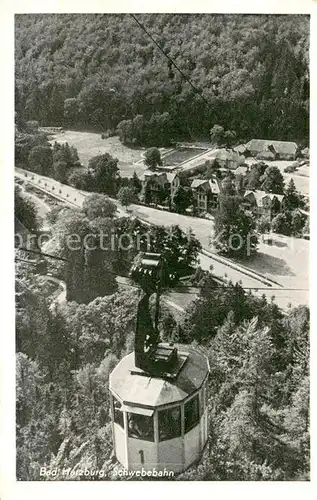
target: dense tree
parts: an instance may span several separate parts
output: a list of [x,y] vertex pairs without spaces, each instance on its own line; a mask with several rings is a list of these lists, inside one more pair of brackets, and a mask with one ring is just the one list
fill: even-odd
[[286,212],[278,214],[272,219],[271,226],[272,231],[278,233],[286,235],[290,235],[292,231],[291,222],[291,213],[289,212]]
[[286,186],[284,194],[285,194],[284,202],[285,206],[286,209],[291,211],[296,209],[299,208],[304,208],[305,204],[303,198],[300,194],[296,189],[295,184],[293,178],[291,178],[288,185]]
[[14,211],[16,219],[31,232],[35,235],[38,230],[40,225],[40,221],[38,217],[36,208],[33,202],[25,196],[23,196],[20,186],[15,186],[14,199]]
[[52,171],[52,177],[57,180],[57,181],[62,183],[66,183],[68,179],[67,167],[67,163],[62,160],[58,160],[53,162]]
[[118,192],[117,197],[121,204],[127,208],[131,203],[135,202],[136,198],[136,194],[134,188],[130,187],[121,187]]
[[222,194],[225,195],[229,196],[233,196],[236,194],[236,190],[234,182],[234,181],[229,175],[225,177],[224,178],[221,183],[222,189]]
[[[180,68],[190,76],[192,82],[203,94],[209,106],[189,86],[177,71],[169,67],[168,62],[129,15],[63,15],[38,15],[16,16],[16,104],[20,122],[35,119],[42,125],[77,125],[94,127],[102,131],[113,129],[119,124],[130,144],[142,142],[144,146],[164,145],[172,140],[194,139],[198,137],[208,139],[210,127],[218,122],[227,130],[235,130],[240,138],[251,136],[261,138],[288,139],[300,138],[307,141],[308,134],[309,70],[309,18],[305,16],[248,15],[244,16],[231,15],[143,14],[139,16],[140,20]],[[53,20],[56,30],[50,30]]]
[[[179,479],[256,480],[284,480],[290,477],[305,480],[309,473],[309,395],[308,391],[309,349],[309,309],[303,306],[292,309],[287,316],[276,315],[276,310],[264,300],[245,293],[241,288],[239,302],[242,308],[238,314],[231,299],[238,291],[239,285],[217,292],[210,279],[206,279],[199,298],[188,310],[183,332],[192,333],[197,340],[207,342],[211,372],[209,388],[210,446],[199,465],[182,474]],[[228,306],[221,312],[228,315],[225,320],[219,318],[220,304]],[[276,331],[284,341],[277,343]],[[218,300],[226,294],[226,302]],[[184,329],[191,325],[196,327],[192,330]],[[221,326],[215,329],[217,318]]]
[[118,124],[117,128],[117,132],[122,143],[127,144],[133,144],[137,141],[134,140],[133,129],[133,124],[132,120],[123,120]]
[[213,145],[220,146],[223,144],[224,140],[224,136],[225,130],[224,132],[224,127],[216,124],[217,125],[214,125],[210,131],[210,139]]
[[28,157],[28,164],[31,170],[41,175],[50,176],[52,171],[52,166],[53,160],[51,147],[42,145],[44,146],[38,145],[40,146],[34,146],[31,150]]
[[76,167],[80,166],[78,154],[76,148],[72,146],[70,147],[68,143],[62,144],[58,143],[55,141],[52,152],[53,156],[53,161],[62,161],[67,164],[67,168]]
[[70,147],[68,143],[62,144],[55,142],[52,151],[52,159],[53,163],[52,170],[52,176],[58,181],[63,183],[67,183],[70,171],[75,167],[79,167],[80,165],[77,149],[72,146]]
[[116,205],[104,195],[95,193],[90,195],[86,197],[82,206],[82,210],[89,220],[95,219],[99,217],[114,218],[116,211]]
[[[202,343],[206,345],[211,371],[208,390],[209,443],[200,461],[178,477],[179,480],[309,480],[309,309],[303,306],[291,309],[286,316],[273,304],[244,291],[239,284],[219,287],[209,272],[201,271],[197,275],[200,291],[199,296],[189,308],[181,325],[162,307],[159,326],[163,340]],[[120,358],[132,349],[137,298],[133,290],[96,299],[88,304],[69,303],[59,309],[57,315],[49,320],[45,335],[39,343],[40,322],[28,340],[35,359],[24,353],[25,344],[17,357],[17,478],[27,480],[39,480],[39,466],[44,463],[58,470],[55,480],[78,479],[78,477],[66,477],[61,472],[62,468],[100,469],[107,478],[113,466],[108,383],[109,374]]]
[[15,136],[15,162],[16,166],[21,166],[25,168],[29,168],[28,160],[31,150],[36,146],[43,146],[48,149],[49,145],[46,134],[42,133],[35,133],[31,134],[23,132],[17,129]]
[[144,203],[148,205],[152,203],[153,203],[152,194],[151,184],[151,180],[150,179],[145,181],[143,187],[141,195],[141,199],[143,198]]
[[136,297],[132,290],[113,294],[107,297],[99,297],[88,304],[82,304],[70,303],[63,309],[62,313],[65,318],[70,330],[71,340],[76,352],[77,364],[77,368],[86,364],[95,362],[99,363],[103,360],[105,353],[111,353],[116,356],[120,356],[124,351],[127,338],[133,335],[133,329],[135,321]]
[[257,221],[256,223],[257,231],[261,233],[267,233],[270,231],[271,227],[271,222],[269,217],[267,216],[261,216]]
[[[232,147],[237,138],[248,137],[307,141],[309,119],[309,20],[308,16],[172,14],[143,14],[138,16],[153,36],[203,94],[209,106],[190,87],[128,15],[46,15],[15,15],[16,33],[16,164],[39,172],[42,167],[41,151],[30,152],[39,146],[52,152],[52,176],[65,180],[79,159],[69,146],[50,148],[46,136],[38,132],[26,133],[27,121],[36,120],[42,125],[63,125],[97,129],[106,133],[117,130],[122,141],[131,146],[166,146],[176,141],[208,139],[212,124],[221,123],[223,129],[215,144]],[[164,284],[173,285],[182,274],[190,272],[200,247],[193,235],[185,235],[179,228],[149,227],[136,219],[112,217],[100,202],[91,212],[62,208],[51,214],[52,233],[51,250],[69,262],[53,262],[75,300],[51,311],[45,298],[41,279],[28,264],[20,262],[16,266],[17,340],[17,479],[22,480],[39,480],[39,467],[44,464],[59,471],[56,479],[66,479],[61,473],[64,467],[72,470],[101,469],[108,478],[113,464],[108,388],[109,373],[121,357],[132,350],[137,297],[134,291],[116,293],[114,273],[127,273],[139,249],[162,252],[166,270]],[[309,309],[303,306],[283,312],[275,303],[246,292],[240,285],[226,282],[222,288],[208,272],[199,270],[192,281],[200,290],[180,321],[162,308],[159,327],[163,339],[199,344],[207,348],[211,371],[208,387],[209,442],[199,463],[179,476],[179,480],[309,480]],[[101,154],[86,173],[74,172],[68,181],[77,188],[115,196],[119,188],[131,187],[130,180],[120,182],[116,160]],[[248,225],[253,236],[252,219],[241,209],[239,197],[227,196],[222,201],[216,229],[225,228],[225,238],[235,233],[244,235]],[[287,211],[277,222],[288,231],[299,231],[304,221],[291,184],[286,190]],[[245,189],[261,189],[265,165],[257,165],[246,175]],[[96,249],[67,250],[66,237],[78,233],[81,242],[89,234],[89,243],[96,245]],[[16,208],[30,230],[36,225],[33,206]],[[140,236],[140,246],[118,250],[118,239],[125,235]],[[115,235],[115,248],[100,252],[101,230]],[[266,190],[272,192],[274,181],[265,174]],[[132,182],[137,192],[142,187],[134,175]],[[144,191],[144,198],[152,196],[149,184]]]
[[257,243],[257,238],[255,234],[255,222],[251,214],[245,211],[241,206],[240,197],[236,196],[221,195],[219,198],[219,209],[215,215],[215,246],[219,251],[228,255],[232,255],[244,257],[248,257],[256,251]]
[[277,215],[272,219],[271,226],[272,231],[282,234],[287,235],[293,235],[297,236],[302,234],[305,224],[306,220],[306,216],[298,210],[294,210],[292,211],[286,211]]
[[142,184],[140,180],[135,171],[134,170],[133,176],[131,180],[131,185],[132,185],[134,189],[136,194],[139,194],[142,188]]
[[29,264],[26,269],[17,266],[16,271],[15,296],[16,304],[16,342],[17,350],[23,352],[32,359],[38,358],[39,350],[45,345],[50,315],[43,296],[43,291],[34,278],[27,275],[27,272],[31,272]]
[[64,100],[64,115],[67,125],[69,126],[73,125],[77,123],[79,119],[79,106],[78,102],[76,98],[69,98]]
[[236,132],[231,130],[227,130],[224,134],[224,140],[225,144],[227,147],[231,147],[235,145],[237,141],[237,136]]
[[68,184],[69,184],[77,189],[88,191],[92,190],[94,186],[94,180],[92,176],[89,172],[77,171],[75,171],[69,176],[68,180]]
[[173,209],[179,213],[185,213],[186,209],[187,208],[191,205],[193,201],[192,192],[190,188],[185,186],[179,186],[176,190],[173,196],[171,201]]
[[117,190],[118,182],[120,177],[118,165],[118,158],[113,158],[110,154],[106,153],[94,157],[89,160],[89,165],[88,167],[94,182],[94,190],[100,193],[104,193],[110,196],[115,196]]
[[282,194],[284,193],[284,179],[283,175],[278,168],[279,167],[271,166],[265,169],[264,175],[260,179],[262,183],[261,188],[267,193]]
[[244,188],[252,190],[261,189],[261,179],[267,167],[267,165],[262,162],[258,162],[258,163],[251,165],[251,166],[244,179]]
[[[101,238],[100,223],[96,225],[94,221],[106,220],[106,218],[93,219],[92,224],[82,211],[69,209],[60,212],[54,225],[54,237],[50,243],[50,250],[66,260],[64,272],[65,279],[67,286],[67,300],[74,300],[80,303],[87,303],[93,300],[97,297],[113,293],[117,288],[115,277],[107,248],[103,249],[101,242]],[[108,232],[112,230],[107,225],[104,237],[109,236]],[[98,217],[98,211],[92,213]]]
[[144,159],[145,164],[151,168],[154,168],[162,164],[160,151],[156,148],[154,147],[149,149],[145,152]]

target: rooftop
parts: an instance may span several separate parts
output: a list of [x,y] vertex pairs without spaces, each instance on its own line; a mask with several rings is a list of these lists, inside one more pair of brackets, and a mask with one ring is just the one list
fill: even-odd
[[202,186],[205,191],[211,190],[210,191],[214,194],[219,194],[221,190],[219,181],[215,178],[213,178],[208,180],[206,179],[194,179],[191,184],[191,188],[196,189]]
[[177,173],[167,172],[166,175],[167,179],[169,183],[172,183],[175,178],[177,175]]
[[257,190],[254,191],[250,190],[246,190],[244,194],[244,198],[245,197],[252,194],[255,198],[258,204],[260,204],[264,198],[269,197],[271,201],[272,200],[275,198],[276,198],[281,202],[284,198],[284,196],[282,195],[271,193],[266,193],[265,191]]
[[287,154],[292,155],[296,153],[298,148],[297,144],[293,142],[256,139],[252,139],[246,144],[246,148],[250,151],[259,153],[265,151],[270,151],[268,146],[273,146],[277,153],[283,154]]
[[208,360],[202,348],[179,344],[174,346],[178,348],[178,356],[185,360],[180,369],[176,378],[172,379],[152,376],[142,373],[135,367],[134,358],[134,352],[123,358],[114,369],[110,375],[110,389],[122,400],[124,404],[145,407],[156,407],[184,400],[186,398],[200,388],[209,373],[209,365]]
[[208,180],[204,179],[194,179],[191,184],[191,188],[195,188],[194,189],[203,185],[203,184],[207,184],[208,182]]

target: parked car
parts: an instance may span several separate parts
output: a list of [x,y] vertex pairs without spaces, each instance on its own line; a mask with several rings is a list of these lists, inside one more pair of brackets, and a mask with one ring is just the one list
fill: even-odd
[[295,166],[291,165],[290,165],[288,166],[284,169],[285,174],[286,173],[291,173],[296,171],[298,169]]
[[287,166],[284,170],[285,173],[290,173],[295,171],[299,168],[300,164],[298,161],[294,161],[294,162]]

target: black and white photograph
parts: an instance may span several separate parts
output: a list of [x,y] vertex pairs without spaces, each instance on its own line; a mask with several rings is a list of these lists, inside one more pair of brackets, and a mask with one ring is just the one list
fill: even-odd
[[15,298],[15,478],[22,482],[126,481],[189,482],[310,482],[310,315],[309,298],[310,196],[310,19],[310,13],[196,12],[106,12],[14,12],[14,153],[12,168]]

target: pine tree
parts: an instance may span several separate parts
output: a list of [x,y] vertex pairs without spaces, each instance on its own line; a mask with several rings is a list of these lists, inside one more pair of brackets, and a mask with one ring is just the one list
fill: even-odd
[[217,249],[224,254],[242,257],[248,257],[256,251],[258,241],[255,232],[255,221],[250,214],[242,209],[239,196],[233,196],[221,195],[219,198],[219,209],[215,215],[215,239],[214,244]]
[[288,185],[285,190],[285,197],[284,202],[285,204],[285,208],[290,211],[294,210],[298,208],[303,208],[303,202],[302,197],[296,189],[295,184],[293,178],[291,178]]

